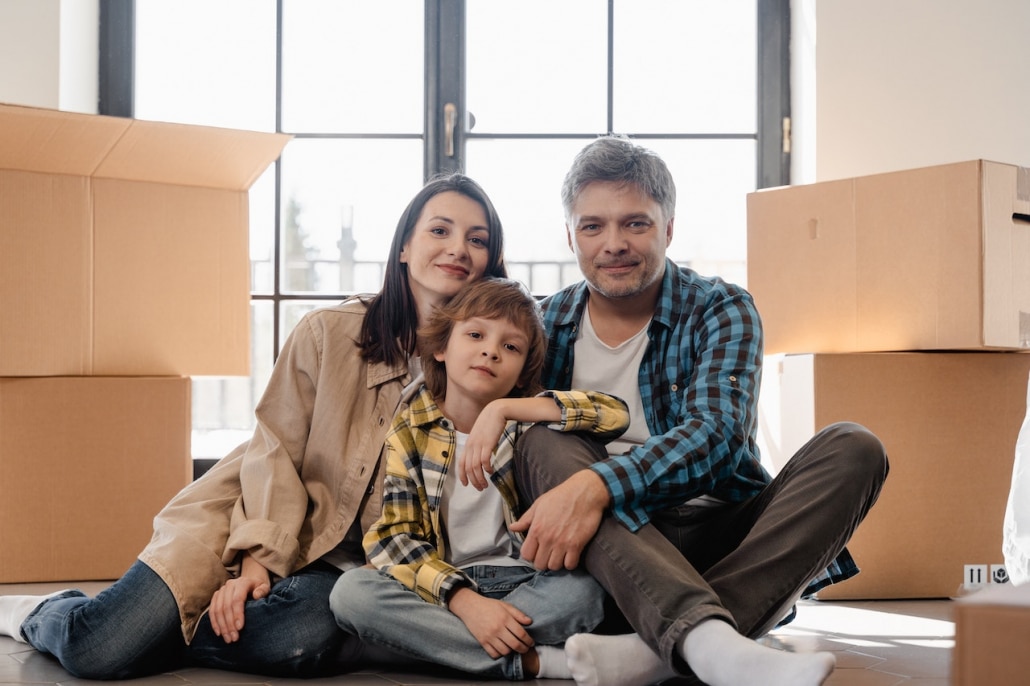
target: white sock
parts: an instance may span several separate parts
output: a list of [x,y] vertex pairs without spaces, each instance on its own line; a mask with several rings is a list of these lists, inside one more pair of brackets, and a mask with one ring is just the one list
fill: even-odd
[[681,654],[695,674],[709,686],[743,686],[758,683],[768,686],[818,686],[824,683],[835,667],[835,657],[829,652],[803,653],[791,653],[764,646],[738,633],[730,624],[718,619],[711,619],[702,622],[687,634],[680,646]]
[[616,635],[575,634],[566,641],[565,652],[569,669],[578,686],[643,686],[676,676],[675,671],[636,634]]
[[21,633],[21,625],[32,611],[48,598],[64,592],[64,590],[45,595],[18,595],[0,596],[0,635],[7,635],[19,642],[26,643],[25,639]]
[[539,668],[536,678],[545,679],[572,679],[572,675],[567,665],[565,651],[561,648],[555,646],[539,645],[534,647],[539,661]]

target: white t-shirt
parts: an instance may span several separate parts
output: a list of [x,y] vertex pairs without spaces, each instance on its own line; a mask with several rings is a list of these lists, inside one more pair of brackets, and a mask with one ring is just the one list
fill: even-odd
[[457,431],[455,454],[445,476],[441,516],[447,539],[447,562],[459,568],[477,565],[509,566],[522,564],[513,555],[512,543],[505,524],[503,512],[504,504],[500,493],[492,483],[481,492],[470,484],[466,486],[461,484],[455,466],[464,450],[468,435]]

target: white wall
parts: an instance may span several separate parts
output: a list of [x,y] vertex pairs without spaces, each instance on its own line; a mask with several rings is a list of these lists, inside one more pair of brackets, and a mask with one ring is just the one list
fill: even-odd
[[[1030,90],[1027,71],[1030,67],[1030,1],[1014,0],[795,0],[794,23],[794,58],[802,61],[796,72],[813,74],[816,84],[801,84],[797,127],[810,118],[816,123],[813,139],[802,138],[794,148],[800,158],[795,166],[795,184],[980,158],[1030,167]],[[805,44],[812,21],[815,27],[814,45]]]
[[99,0],[0,0],[0,102],[89,113],[97,113],[98,34]]

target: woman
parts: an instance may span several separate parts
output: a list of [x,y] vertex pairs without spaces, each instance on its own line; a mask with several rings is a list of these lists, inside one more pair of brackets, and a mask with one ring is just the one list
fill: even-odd
[[475,182],[459,174],[431,180],[408,205],[397,224],[381,292],[306,314],[285,344],[257,410],[255,435],[181,492],[156,517],[153,539],[124,577],[91,600],[75,589],[48,596],[11,596],[0,598],[0,631],[55,656],[69,673],[82,678],[131,678],[190,664],[282,676],[316,676],[346,669],[354,653],[329,610],[328,596],[341,571],[365,564],[360,535],[380,515],[382,474],[380,451],[403,390],[417,373],[416,330],[434,307],[447,301],[465,284],[485,276],[504,276],[502,226],[489,198]]

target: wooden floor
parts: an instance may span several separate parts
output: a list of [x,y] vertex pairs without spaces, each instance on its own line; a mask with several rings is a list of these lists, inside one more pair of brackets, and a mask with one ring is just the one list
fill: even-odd
[[[913,600],[909,601],[803,601],[798,608],[798,615],[792,624],[773,632],[762,640],[766,645],[790,651],[830,650],[837,656],[837,668],[826,684],[830,686],[894,686],[900,684],[919,686],[948,686],[954,627],[951,617],[952,600]],[[269,684],[341,684],[347,686],[411,686],[420,685],[447,686],[482,683],[476,680],[406,672],[376,671],[318,680],[277,679],[205,669],[186,669],[175,672],[131,681],[136,686],[174,686],[226,684],[252,685]],[[6,637],[0,637],[0,685],[79,684],[88,682],[70,677],[54,660]],[[46,593],[70,586],[65,584],[0,585],[0,594]],[[76,585],[92,595],[105,586],[95,581]],[[572,682],[539,680],[534,683],[567,684]]]

